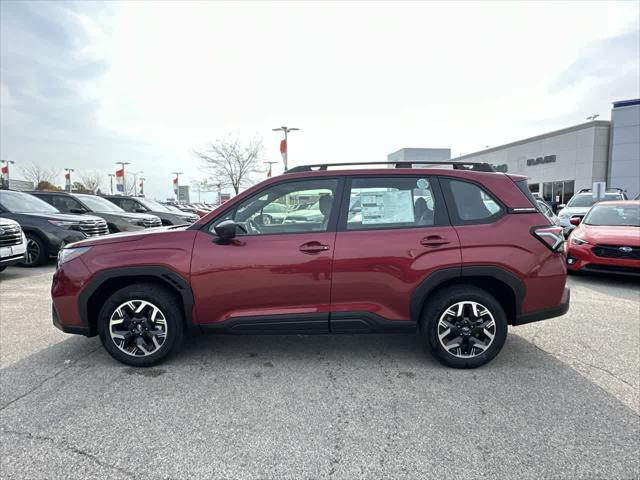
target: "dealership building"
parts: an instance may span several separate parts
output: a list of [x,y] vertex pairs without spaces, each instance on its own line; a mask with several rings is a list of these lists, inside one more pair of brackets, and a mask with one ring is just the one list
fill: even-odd
[[[591,188],[594,182],[606,182],[608,188],[618,187],[626,190],[629,198],[635,198],[640,192],[640,99],[613,102],[611,121],[596,120],[454,158],[455,161],[486,162],[494,165],[498,170],[528,176],[531,191],[539,194],[550,202],[566,203],[574,193],[585,188]],[[434,149],[404,148],[387,156],[389,161],[425,161],[446,160],[442,154],[448,149]]]

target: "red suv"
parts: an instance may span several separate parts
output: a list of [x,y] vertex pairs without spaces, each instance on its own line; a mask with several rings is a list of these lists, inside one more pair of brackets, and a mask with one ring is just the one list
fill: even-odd
[[[525,177],[493,172],[491,165],[448,162],[435,168],[414,168],[408,163],[387,164],[373,169],[333,169],[347,164],[297,167],[280,176],[266,180],[230,200],[189,227],[170,227],[77,242],[61,250],[52,288],[54,325],[66,332],[100,337],[104,346],[114,358],[129,365],[148,366],[158,363],[179,346],[186,330],[246,334],[297,334],[418,332],[436,357],[449,366],[463,368],[478,367],[496,356],[505,342],[508,327],[566,314],[569,306],[562,228],[551,224],[529,193]],[[291,212],[280,223],[266,222],[263,213],[275,202]]]

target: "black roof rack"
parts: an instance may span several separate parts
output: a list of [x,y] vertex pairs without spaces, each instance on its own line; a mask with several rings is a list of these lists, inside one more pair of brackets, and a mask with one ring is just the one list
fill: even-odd
[[[615,187],[605,188],[606,193],[607,192],[617,192],[622,193],[626,192],[626,190],[621,188]],[[579,195],[581,193],[585,193],[592,192],[592,188],[583,188],[578,191]]]
[[423,166],[427,166],[436,165],[434,166],[446,165],[453,166],[453,169],[460,170],[466,170],[486,172],[497,172],[491,164],[484,163],[447,161],[399,161],[395,162],[363,162],[341,163],[303,165],[294,167],[283,173],[293,173],[319,171],[327,171],[328,167],[345,166],[385,165],[393,165],[397,168],[413,168],[414,165]]

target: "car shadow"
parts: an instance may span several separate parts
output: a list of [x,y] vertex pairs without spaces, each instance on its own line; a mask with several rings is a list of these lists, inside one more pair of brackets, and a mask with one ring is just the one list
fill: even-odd
[[[135,476],[183,478],[223,476],[278,478],[351,478],[473,476],[504,478],[516,472],[524,478],[556,477],[561,478],[628,478],[638,474],[637,438],[640,433],[637,414],[562,362],[519,337],[512,334],[497,359],[475,371],[445,368],[427,354],[418,335],[363,335],[269,336],[211,335],[187,338],[182,349],[161,365],[146,369],[130,368],[111,359],[96,339],[70,338],[3,369],[0,378],[0,434],[11,461],[5,474],[19,476],[31,455],[20,439],[25,435],[48,452],[43,472],[54,471],[79,450],[98,459],[83,472],[84,476],[101,475],[114,467],[128,474],[127,451],[163,451],[150,462],[135,465]],[[453,446],[464,447],[464,457],[441,455]],[[52,450],[64,447],[60,456]]]

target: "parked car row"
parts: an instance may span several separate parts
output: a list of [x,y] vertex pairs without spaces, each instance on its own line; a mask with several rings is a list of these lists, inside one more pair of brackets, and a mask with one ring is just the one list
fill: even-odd
[[55,257],[64,245],[88,238],[121,232],[132,232],[164,226],[191,224],[199,219],[199,215],[182,212],[175,212],[161,204],[150,199],[124,196],[100,196],[74,193],[41,191],[25,192],[2,190],[0,194],[0,215],[2,222],[2,231],[13,232],[15,222],[20,228],[20,235],[24,234],[25,239],[23,244],[13,244],[10,239],[4,241],[0,232],[0,267],[16,263],[28,267],[38,266]]

